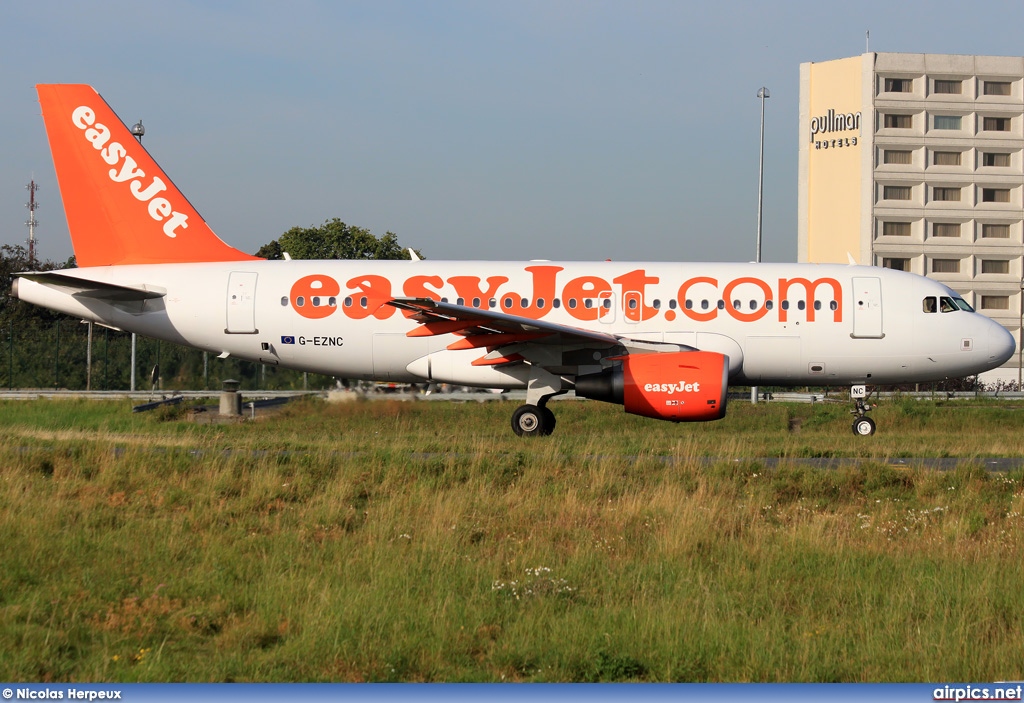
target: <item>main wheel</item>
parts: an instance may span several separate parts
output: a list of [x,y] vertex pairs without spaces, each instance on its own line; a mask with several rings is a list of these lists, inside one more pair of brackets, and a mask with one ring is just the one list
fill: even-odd
[[516,409],[511,418],[512,429],[519,436],[538,436],[549,435],[553,431],[555,422],[553,414],[549,410],[533,405],[523,405]]
[[873,420],[866,416],[861,416],[855,420],[852,426],[852,430],[855,435],[862,436],[869,436],[874,434],[876,430],[876,426]]
[[542,414],[542,429],[541,434],[546,436],[552,434],[556,425],[556,420],[555,416],[551,410],[545,406],[539,407]]

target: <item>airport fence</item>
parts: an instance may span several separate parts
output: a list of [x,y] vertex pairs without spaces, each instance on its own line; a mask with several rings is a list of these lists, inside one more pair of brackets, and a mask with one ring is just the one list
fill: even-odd
[[[0,364],[0,389],[132,390],[132,334],[64,318],[47,323],[17,324],[9,319],[1,334],[4,346]],[[228,379],[238,380],[242,390],[315,390],[335,387],[334,378],[232,358],[221,359],[210,353],[137,335],[135,357],[135,390],[216,390]]]

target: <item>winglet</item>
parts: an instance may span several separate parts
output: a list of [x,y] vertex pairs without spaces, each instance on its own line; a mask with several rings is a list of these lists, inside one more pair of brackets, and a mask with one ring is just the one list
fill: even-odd
[[122,264],[205,262],[253,260],[258,258],[231,247],[218,238],[208,225],[96,91],[88,85],[36,85],[77,262],[80,267]]

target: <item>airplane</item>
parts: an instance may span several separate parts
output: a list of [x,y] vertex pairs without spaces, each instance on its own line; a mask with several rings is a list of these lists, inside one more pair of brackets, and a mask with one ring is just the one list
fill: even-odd
[[[550,435],[557,423],[547,401],[572,390],[579,397],[621,404],[627,413],[676,422],[717,420],[725,415],[729,385],[818,386],[911,383],[964,377],[997,367],[1013,356],[1016,343],[1005,328],[975,311],[956,292],[939,282],[906,272],[859,265],[625,262],[477,261],[267,261],[242,252],[221,241],[97,92],[89,85],[38,85],[37,89],[78,268],[16,274],[12,290],[16,298],[109,327],[241,359],[351,379],[399,382],[436,382],[496,389],[526,389],[526,402],[511,415],[512,430],[520,436]],[[877,429],[858,396],[852,432],[866,437]]]

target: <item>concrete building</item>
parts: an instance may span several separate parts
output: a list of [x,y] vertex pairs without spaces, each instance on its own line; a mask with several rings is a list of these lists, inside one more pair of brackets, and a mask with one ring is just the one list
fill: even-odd
[[[925,54],[869,53],[860,56],[800,66],[800,112],[798,252],[800,262],[856,262],[906,270],[940,280],[962,294],[975,308],[1005,325],[1020,341],[1024,239],[1024,58]],[[1004,368],[985,377],[1017,380],[1017,356]]]

